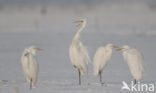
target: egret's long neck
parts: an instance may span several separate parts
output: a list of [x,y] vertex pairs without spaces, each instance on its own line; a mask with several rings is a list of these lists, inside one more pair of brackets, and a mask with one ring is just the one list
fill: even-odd
[[36,56],[36,50],[32,50],[34,51],[31,51],[31,54],[34,56]]
[[78,31],[74,37],[73,41],[78,40],[80,36],[81,31],[82,32],[86,25],[86,22],[84,22],[81,27]]
[[108,59],[110,59],[112,52],[112,48],[107,47],[109,48],[105,49],[107,50],[107,54],[106,55]]

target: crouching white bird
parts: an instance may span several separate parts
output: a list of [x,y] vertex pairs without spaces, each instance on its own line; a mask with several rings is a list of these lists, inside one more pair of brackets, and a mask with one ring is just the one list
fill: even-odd
[[43,50],[34,46],[32,46],[30,47],[25,49],[22,55],[21,60],[22,66],[24,73],[25,76],[27,81],[30,85],[30,89],[35,85],[37,81],[38,71],[38,64],[35,57],[36,55],[36,51],[39,50]]
[[102,81],[102,72],[106,65],[108,61],[108,59],[109,61],[112,55],[112,48],[118,48],[118,47],[111,44],[107,44],[105,47],[102,47],[98,48],[95,54],[94,59],[93,65],[94,69],[94,75],[96,76],[100,76],[100,80],[101,84],[103,84]]
[[79,40],[80,36],[81,31],[82,32],[86,25],[86,19],[82,19],[78,21],[75,22],[79,24],[76,26],[82,25],[82,26],[78,31],[74,37],[70,46],[69,50],[69,54],[72,65],[78,70],[79,76],[79,85],[81,85],[81,75],[85,74],[86,72],[87,74],[87,65],[90,60],[87,49],[83,46],[83,43]]
[[143,67],[143,63],[142,65],[143,61],[143,58],[140,52],[137,50],[133,48],[131,48],[127,45],[125,45],[121,48],[117,49],[117,51],[118,51],[122,50],[123,52],[123,57],[124,59],[127,63],[129,67],[131,73],[134,79],[134,84],[136,84],[136,81],[141,79],[142,77]]

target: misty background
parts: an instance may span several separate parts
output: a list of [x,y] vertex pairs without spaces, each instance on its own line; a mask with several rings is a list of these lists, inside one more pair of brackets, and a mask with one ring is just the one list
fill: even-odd
[[[87,27],[92,29],[88,32],[103,32],[109,34],[129,34],[152,35],[156,35],[155,28],[156,30],[156,18],[155,20],[156,12],[156,1],[154,0],[95,0],[60,0],[62,1],[56,0],[0,0],[0,32],[27,32],[42,31],[52,31],[56,30],[59,32],[72,30],[74,24],[72,22],[79,19],[84,18],[88,19],[88,23]],[[66,25],[64,26],[62,28],[62,25]]]
[[45,50],[37,53],[37,58],[39,65],[39,73],[37,85],[31,91],[31,93],[51,93],[55,92],[66,93],[71,93],[75,92],[82,93],[124,93],[121,91],[122,81],[129,82],[133,80],[127,65],[124,61],[122,57],[122,52],[113,51],[113,55],[107,66],[103,72],[103,81],[109,86],[101,86],[98,80],[100,79],[92,75],[93,70],[92,63],[93,62],[89,63],[89,71],[87,75],[82,76],[82,86],[77,85],[78,77],[77,72],[72,65],[69,58],[69,47],[73,38],[79,27],[76,27],[74,21],[78,20],[82,18],[87,18],[87,26],[81,34],[81,38],[80,39],[87,48],[89,52],[92,61],[97,48],[106,44],[111,43],[120,47],[125,44],[137,49],[141,52],[144,58],[144,68],[143,77],[141,82],[146,83],[156,83],[156,74],[154,73],[156,64],[155,60],[156,56],[156,49],[155,51],[156,43],[156,0],[0,0],[0,93],[11,93],[12,87],[18,87],[20,92],[21,93],[28,93],[30,92],[28,83],[26,83],[21,66],[21,56],[25,48],[34,45]]

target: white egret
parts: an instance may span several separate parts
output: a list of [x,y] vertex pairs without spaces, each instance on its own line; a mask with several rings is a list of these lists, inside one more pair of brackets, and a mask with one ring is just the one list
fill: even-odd
[[102,72],[106,65],[108,61],[108,59],[109,61],[112,55],[112,48],[118,48],[118,47],[111,44],[108,44],[104,47],[102,47],[98,48],[95,54],[94,59],[93,65],[94,69],[94,75],[96,76],[100,76],[100,81],[102,85]]
[[87,65],[90,60],[87,49],[83,46],[83,43],[79,40],[80,36],[81,31],[82,32],[86,25],[86,19],[82,19],[79,21],[74,22],[79,24],[77,26],[81,25],[82,23],[82,26],[78,31],[74,37],[72,41],[71,45],[69,49],[69,54],[72,65],[78,70],[79,76],[79,85],[81,85],[81,75],[85,74],[87,71]]
[[38,69],[38,64],[35,57],[36,55],[36,51],[39,50],[43,50],[34,46],[32,46],[30,47],[25,49],[22,55],[21,60],[22,66],[24,73],[25,76],[27,81],[30,85],[30,89],[35,85],[37,81]]
[[118,51],[122,50],[123,52],[123,57],[124,59],[127,63],[129,67],[131,73],[134,79],[134,84],[136,84],[136,81],[141,79],[142,78],[143,66],[142,61],[143,63],[143,58],[140,52],[137,50],[133,48],[131,48],[127,45],[125,45],[121,48],[117,49],[117,51]]

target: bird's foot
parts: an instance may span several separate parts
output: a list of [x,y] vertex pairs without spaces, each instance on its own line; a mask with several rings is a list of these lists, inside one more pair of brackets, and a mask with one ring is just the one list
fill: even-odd
[[101,84],[101,86],[103,86],[107,87],[107,83],[106,85],[103,81]]
[[89,82],[87,85],[91,85]]

